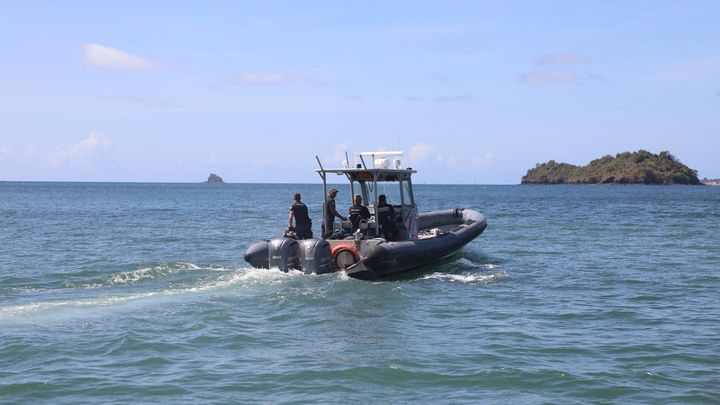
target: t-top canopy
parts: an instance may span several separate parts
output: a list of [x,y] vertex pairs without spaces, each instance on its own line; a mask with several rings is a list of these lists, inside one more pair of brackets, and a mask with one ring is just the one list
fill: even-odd
[[387,182],[404,180],[410,178],[412,174],[418,172],[409,168],[407,169],[390,169],[370,168],[366,169],[362,168],[343,168],[339,169],[316,169],[315,171],[319,173],[334,173],[338,175],[346,175],[351,181],[372,181]]
[[369,156],[382,157],[399,156],[403,156],[403,152],[401,151],[377,151],[373,152],[362,152],[358,154],[361,156]]

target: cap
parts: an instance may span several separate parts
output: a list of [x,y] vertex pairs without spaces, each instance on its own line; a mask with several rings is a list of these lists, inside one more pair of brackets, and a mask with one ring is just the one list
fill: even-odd
[[331,188],[329,191],[329,193],[332,193],[334,190],[334,192],[338,192],[339,191],[335,188]]
[[386,196],[383,194],[382,194],[378,196],[378,200],[386,200]]

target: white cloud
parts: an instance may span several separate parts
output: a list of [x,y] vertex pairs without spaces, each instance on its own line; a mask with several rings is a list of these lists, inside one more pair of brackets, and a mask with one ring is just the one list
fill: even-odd
[[0,146],[0,160],[3,160],[10,157],[13,154],[14,150],[12,147],[8,147]]
[[216,165],[221,166],[225,165],[225,163],[224,159],[220,158],[215,154],[212,154],[208,159],[208,163],[212,165]]
[[37,146],[33,144],[28,144],[24,149],[22,154],[22,158],[27,159],[31,158],[38,155],[38,150]]
[[437,154],[435,158],[438,163],[443,164],[444,164],[450,168],[455,169],[460,169],[459,159],[456,156],[452,154],[447,155],[441,154]]
[[431,146],[423,143],[419,143],[412,147],[409,154],[409,158],[413,164],[422,161],[435,149]]
[[[342,163],[346,158],[346,154],[348,147],[346,143],[341,144],[336,144],[335,147],[334,153],[332,157],[332,162],[331,166],[336,165],[340,168]],[[353,162],[347,162],[352,166]]]
[[157,68],[158,64],[143,58],[118,49],[113,48],[97,44],[88,44],[84,46],[85,56],[85,61],[87,65],[92,67],[113,69],[136,70],[143,70]]
[[432,103],[461,103],[474,102],[478,101],[478,96],[471,94],[458,94],[460,95],[448,96],[438,96],[432,99]]
[[445,161],[448,167],[455,169],[460,169],[459,160],[455,155],[448,155]]
[[593,58],[587,55],[580,54],[576,53],[554,53],[540,56],[537,60],[536,65],[552,65],[575,64],[588,64],[593,62]]
[[262,159],[257,159],[252,162],[253,166],[257,168],[261,168],[268,167],[271,163],[271,159],[269,158],[260,158]]
[[567,70],[555,70],[550,69],[542,71],[522,74],[519,79],[521,83],[530,85],[553,84],[574,83],[599,80],[602,78],[601,77],[592,75],[587,75]]
[[109,139],[99,132],[91,132],[86,139],[79,142],[70,148],[58,150],[53,154],[52,163],[54,165],[61,165],[67,162],[79,162],[87,159],[99,151],[114,145],[114,142]]
[[524,84],[534,85],[574,83],[603,80],[603,77],[595,74],[581,73],[571,70],[560,68],[554,68],[554,66],[563,65],[591,64],[593,60],[592,56],[576,53],[553,53],[539,56],[535,64],[537,66],[541,66],[540,70],[519,75],[519,81]]
[[471,163],[472,166],[476,168],[483,168],[489,166],[493,159],[494,159],[494,155],[491,153],[486,153],[483,157],[479,157],[474,159]]
[[301,75],[268,73],[270,74],[248,73],[241,73],[241,74],[230,79],[231,82],[246,84],[258,84],[262,85],[281,84],[290,84],[306,82],[314,83],[314,80]]

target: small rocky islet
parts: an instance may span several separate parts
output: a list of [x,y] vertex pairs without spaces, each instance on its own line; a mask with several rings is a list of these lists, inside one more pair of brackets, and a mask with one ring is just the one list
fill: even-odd
[[210,174],[206,182],[207,183],[223,183],[223,179],[219,176],[214,173],[210,173]]
[[704,184],[697,178],[697,171],[688,167],[667,151],[654,154],[645,150],[639,150],[635,152],[622,152],[614,156],[608,155],[592,161],[587,166],[578,166],[566,163],[559,163],[553,160],[540,164],[527,171],[526,175],[522,177],[521,184],[647,184],[670,185],[700,185]]

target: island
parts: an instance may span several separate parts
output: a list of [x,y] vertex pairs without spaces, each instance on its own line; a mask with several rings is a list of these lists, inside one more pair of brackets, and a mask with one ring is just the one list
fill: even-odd
[[704,178],[702,181],[703,184],[706,185],[720,186],[720,179],[710,179]]
[[207,182],[205,183],[223,183],[223,179],[219,176],[213,173],[211,173],[208,178]]
[[566,163],[559,163],[552,160],[546,163],[538,164],[534,168],[527,171],[526,175],[522,177],[521,184],[661,184],[702,185],[702,182],[698,179],[696,171],[681,163],[677,158],[667,151],[654,154],[645,150],[639,150],[635,152],[627,152],[619,153],[615,156],[608,155],[592,161],[587,166],[578,166]]

